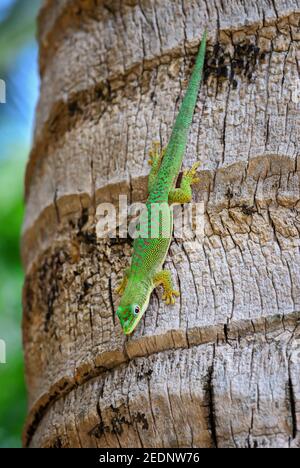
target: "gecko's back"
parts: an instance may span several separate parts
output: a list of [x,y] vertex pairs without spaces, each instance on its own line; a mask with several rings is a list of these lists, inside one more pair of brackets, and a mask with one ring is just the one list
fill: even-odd
[[[169,194],[171,189],[175,186],[176,180],[179,174],[187,144],[188,136],[192,121],[202,77],[202,73],[205,55],[206,41],[206,33],[204,33],[190,81],[172,132],[172,134],[158,173],[155,184],[149,194],[147,202],[148,217],[141,221],[142,227],[148,227],[148,234],[144,237],[136,239],[134,243],[134,252],[132,260],[132,272],[136,274],[151,272],[164,262],[170,244],[173,222],[172,209],[169,204]],[[158,217],[156,215],[159,210],[155,205],[160,203],[162,216]]]

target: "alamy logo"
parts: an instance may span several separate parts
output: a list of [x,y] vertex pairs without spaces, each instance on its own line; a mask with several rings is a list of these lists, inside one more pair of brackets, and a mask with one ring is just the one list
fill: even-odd
[[6,84],[4,80],[0,79],[0,104],[5,104],[6,102]]
[[5,341],[0,339],[0,364],[6,364],[6,345]]
[[[137,203],[129,204],[126,194],[119,197],[119,207],[109,203],[100,204],[97,209],[97,221],[96,231],[98,239],[111,238],[116,238],[118,233],[118,237],[123,238],[131,237],[132,239],[143,238],[154,239],[171,237],[173,232],[173,237],[177,239],[181,239],[188,242],[201,240],[204,236],[204,202],[187,204],[183,207],[180,205],[171,206],[171,211],[168,203],[154,203],[149,206],[142,203]],[[174,231],[173,228],[172,217],[174,220]]]

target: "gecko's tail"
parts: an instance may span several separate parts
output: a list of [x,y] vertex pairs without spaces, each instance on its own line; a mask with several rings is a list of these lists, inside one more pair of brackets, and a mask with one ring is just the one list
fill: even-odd
[[[207,31],[205,30],[203,34],[193,71],[187,89],[174,125],[170,140],[164,157],[162,165],[160,170],[165,171],[169,170],[172,176],[169,183],[173,184],[174,182],[173,178],[174,174],[178,175],[182,162],[188,139],[189,132],[192,122],[202,78],[205,56],[206,51]],[[166,178],[165,173],[163,178]],[[172,169],[165,169],[170,167]]]
[[174,128],[174,133],[179,132],[188,132],[191,125],[196,105],[198,93],[201,85],[204,64],[206,51],[207,33],[207,29],[205,29],[202,38],[195,64],[189,83],[188,87],[179,112]]

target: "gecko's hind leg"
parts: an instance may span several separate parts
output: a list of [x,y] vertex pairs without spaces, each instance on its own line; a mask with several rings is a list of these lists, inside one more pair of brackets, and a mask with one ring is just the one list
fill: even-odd
[[166,151],[166,149],[161,149],[160,144],[159,142],[154,142],[151,149],[149,153],[149,165],[152,165],[148,180],[148,189],[149,193],[150,193],[154,184],[164,156]]
[[177,291],[173,289],[173,284],[171,275],[172,274],[168,271],[165,271],[165,270],[158,273],[154,276],[154,281],[155,287],[162,285],[164,290],[164,294],[162,298],[166,303],[167,305],[171,304],[175,304],[175,297],[179,297],[180,295],[181,294]]
[[200,162],[198,162],[193,165],[191,169],[184,171],[180,186],[180,188],[177,188],[170,191],[169,196],[169,203],[172,204],[176,203],[183,204],[191,202],[192,198],[192,185],[198,183],[199,179],[197,176],[197,170],[200,165]]

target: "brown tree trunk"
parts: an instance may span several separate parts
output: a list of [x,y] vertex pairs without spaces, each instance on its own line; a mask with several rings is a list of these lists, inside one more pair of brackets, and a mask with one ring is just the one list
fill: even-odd
[[[299,332],[300,291],[299,80],[300,0],[236,0],[211,2],[203,0],[65,0],[58,2],[47,0],[39,16],[42,82],[34,144],[27,170],[26,183],[27,210],[23,236],[23,254],[26,273],[24,292],[24,340],[30,409],[24,433],[24,445],[36,447],[299,447],[300,413],[300,343]],[[182,297],[173,308],[163,305],[160,291],[153,295],[149,308],[135,336],[125,339],[115,317],[116,297],[113,290],[130,258],[130,240],[96,240],[97,206],[105,201],[117,204],[119,194],[128,194],[133,202],[146,200],[147,155],[152,139],[167,142],[199,41],[206,24],[209,38],[205,81],[200,94],[184,166],[201,159],[200,184],[194,200],[205,202],[205,237],[194,250],[181,240],[173,241],[167,261]]]

